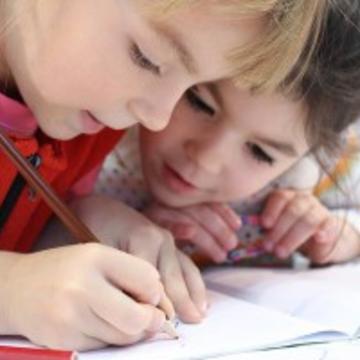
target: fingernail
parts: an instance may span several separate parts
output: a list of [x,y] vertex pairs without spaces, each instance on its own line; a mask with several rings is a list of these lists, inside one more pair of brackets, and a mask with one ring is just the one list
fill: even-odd
[[208,308],[208,306],[207,302],[203,302],[200,306],[200,310],[203,315],[205,316]]
[[234,215],[233,220],[233,224],[235,228],[235,230],[241,227],[242,225],[242,221],[240,217]]

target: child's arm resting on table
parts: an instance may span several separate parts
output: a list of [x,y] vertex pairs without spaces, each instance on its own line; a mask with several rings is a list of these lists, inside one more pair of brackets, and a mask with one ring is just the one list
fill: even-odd
[[335,213],[325,207],[315,196],[308,192],[296,190],[277,190],[270,195],[261,216],[263,227],[267,230],[265,240],[265,246],[268,251],[272,251],[276,255],[281,258],[286,258],[293,252],[298,249],[304,252],[310,259],[314,263],[321,264],[347,261],[360,255],[360,236],[356,229],[346,219],[346,217],[340,217]]
[[169,230],[177,241],[180,243],[185,241],[196,246],[206,255],[210,257],[213,261],[221,263],[225,261],[228,251],[232,250],[237,244],[236,230],[241,226],[241,221],[238,215],[228,205],[219,203],[207,203],[178,208],[171,208],[155,202],[143,212],[146,216],[159,225]]

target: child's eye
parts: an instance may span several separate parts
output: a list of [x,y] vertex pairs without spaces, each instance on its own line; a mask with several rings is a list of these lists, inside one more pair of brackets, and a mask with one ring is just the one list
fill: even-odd
[[256,144],[252,143],[248,143],[246,144],[251,154],[257,161],[266,163],[270,165],[273,165],[275,161],[275,159],[268,155],[261,147]]
[[207,114],[211,116],[215,116],[215,110],[202,99],[194,90],[190,89],[186,91],[185,95],[187,100],[191,107],[197,111],[205,112]]
[[156,75],[160,75],[160,67],[154,64],[144,55],[137,44],[133,43],[131,46],[130,50],[130,54],[133,62],[137,65],[142,68],[150,71]]

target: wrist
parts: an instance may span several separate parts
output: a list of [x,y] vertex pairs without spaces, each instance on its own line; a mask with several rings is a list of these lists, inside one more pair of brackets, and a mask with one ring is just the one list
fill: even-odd
[[334,263],[343,262],[348,261],[360,256],[360,234],[356,228],[352,224],[348,222],[341,218],[342,224],[338,226],[340,227],[339,238],[336,245],[334,250],[330,257],[329,262]]
[[12,319],[14,318],[13,314],[19,309],[14,308],[14,296],[16,296],[16,288],[14,291],[17,282],[14,269],[16,268],[20,260],[27,255],[7,252],[0,252],[0,277],[2,280],[0,287],[0,335],[17,335],[18,333],[15,325]]

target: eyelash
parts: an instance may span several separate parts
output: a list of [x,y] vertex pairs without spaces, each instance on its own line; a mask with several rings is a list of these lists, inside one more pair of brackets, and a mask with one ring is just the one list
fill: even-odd
[[[197,111],[201,111],[211,116],[215,116],[215,110],[204,101],[201,98],[194,90],[189,89],[185,95],[187,100],[191,107]],[[250,152],[252,157],[257,161],[261,163],[265,163],[271,166],[275,163],[275,159],[268,155],[261,147],[256,144],[252,143],[247,143],[247,146]]]
[[275,163],[275,159],[270,156],[259,146],[253,143],[247,143],[247,146],[251,154],[254,158],[257,161],[261,163],[265,163],[271,166],[272,165]]
[[215,110],[209,105],[193,90],[189,89],[190,90],[187,90],[185,95],[187,100],[190,105],[194,110],[203,112],[207,114],[207,115],[214,116],[215,114]]
[[130,51],[131,57],[134,63],[140,67],[142,68],[150,71],[156,75],[160,75],[160,67],[154,64],[143,54],[141,50],[137,44],[133,43],[131,46]]

